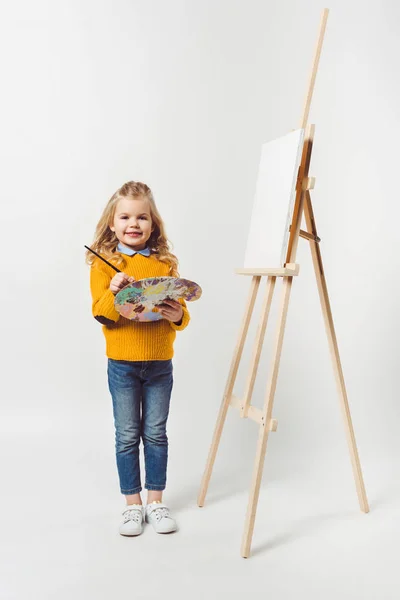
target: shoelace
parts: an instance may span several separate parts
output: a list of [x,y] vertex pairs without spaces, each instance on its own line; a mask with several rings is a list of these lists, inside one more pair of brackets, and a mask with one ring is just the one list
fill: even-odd
[[140,509],[135,508],[135,509],[126,510],[124,513],[124,523],[125,523],[131,520],[137,522],[137,523],[141,523],[142,519],[142,514],[140,510]]
[[164,517],[164,516],[169,517],[169,512],[168,508],[164,507],[159,507],[161,508],[152,509],[154,510],[150,513],[153,515],[153,513],[157,521],[161,521],[159,520]]

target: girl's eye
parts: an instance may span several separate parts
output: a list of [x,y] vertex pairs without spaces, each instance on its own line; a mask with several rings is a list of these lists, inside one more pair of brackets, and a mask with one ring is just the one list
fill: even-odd
[[142,216],[138,218],[140,218],[146,220],[147,220],[147,217],[146,216]]

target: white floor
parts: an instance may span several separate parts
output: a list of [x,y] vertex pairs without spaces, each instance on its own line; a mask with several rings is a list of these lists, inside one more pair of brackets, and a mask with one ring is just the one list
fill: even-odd
[[366,515],[359,511],[355,488],[345,464],[342,477],[337,476],[337,465],[313,466],[308,469],[282,469],[282,475],[265,475],[259,502],[251,558],[240,557],[240,545],[247,499],[246,478],[242,473],[214,471],[205,507],[201,509],[195,504],[200,480],[197,476],[186,476],[176,467],[169,479],[169,492],[165,497],[179,523],[179,532],[167,536],[157,535],[150,526],[137,538],[122,537],[117,533],[124,498],[119,494],[112,445],[104,449],[89,430],[85,434],[42,436],[3,436],[1,535],[1,600],[78,600],[126,598],[138,599],[225,598],[242,600],[249,594],[273,599],[342,600],[394,600],[400,598],[398,537],[400,533],[400,483],[383,465],[368,465],[370,513]]

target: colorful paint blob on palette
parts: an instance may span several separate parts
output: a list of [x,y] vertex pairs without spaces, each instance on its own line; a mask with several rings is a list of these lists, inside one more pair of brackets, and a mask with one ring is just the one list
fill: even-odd
[[200,286],[196,283],[186,279],[171,277],[156,277],[139,280],[129,284],[120,291],[115,297],[114,303],[116,311],[122,316],[130,320],[144,322],[156,321],[164,318],[158,311],[157,306],[161,304],[166,300],[173,300],[177,301],[181,298],[188,302],[197,300],[201,297],[202,291]]

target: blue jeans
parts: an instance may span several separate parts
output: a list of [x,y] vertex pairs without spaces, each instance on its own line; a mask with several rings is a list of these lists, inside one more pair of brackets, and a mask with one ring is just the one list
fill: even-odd
[[126,495],[139,493],[142,489],[141,484],[139,457],[140,438],[143,439],[146,477],[145,486],[147,490],[165,490],[168,455],[168,442],[166,427],[173,384],[173,369],[172,360],[140,361],[125,361],[108,359],[108,384],[112,398],[115,429],[115,439],[116,459],[121,493]]

